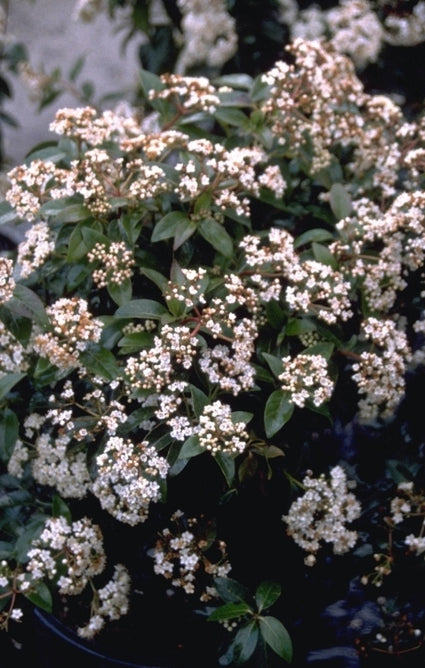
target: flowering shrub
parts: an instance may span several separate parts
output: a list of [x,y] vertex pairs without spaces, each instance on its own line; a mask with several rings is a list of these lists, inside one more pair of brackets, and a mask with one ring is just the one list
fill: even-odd
[[[284,624],[296,628],[284,599],[289,576],[286,555],[295,553],[294,569],[309,578],[337,559],[354,559],[358,584],[369,591],[368,558],[374,551],[370,475],[359,453],[348,454],[346,442],[351,430],[394,431],[410,374],[419,373],[424,364],[422,286],[425,249],[423,180],[425,141],[424,121],[407,120],[390,98],[366,94],[350,60],[328,43],[296,40],[287,48],[287,57],[256,78],[234,75],[216,79],[141,72],[145,113],[96,112],[92,107],[59,110],[50,128],[58,140],[30,154],[26,163],[10,170],[2,220],[25,220],[29,226],[18,248],[0,257],[1,330],[0,393],[2,404],[0,455],[6,512],[1,524],[1,626],[21,617],[19,600],[25,598],[49,610],[58,610],[62,595],[81,595],[88,607],[78,633],[88,639],[129,610],[141,567],[134,555],[147,549],[152,577],[205,605],[204,613],[234,635],[222,663],[247,661],[266,645],[285,661],[292,660],[291,638]],[[397,491],[400,473],[392,448],[386,457],[398,475],[386,476],[385,497],[391,530],[424,508],[419,496],[404,502]],[[422,438],[406,430],[395,451],[403,461],[404,494],[421,471],[402,448]],[[409,531],[403,545],[414,555],[423,552],[422,536]],[[132,530],[131,544],[108,540],[123,525]],[[322,444],[339,431],[346,435],[331,453]],[[283,584],[283,602],[275,617],[264,613],[277,602]],[[268,555],[256,561],[257,549]],[[279,568],[270,556],[275,548]]]

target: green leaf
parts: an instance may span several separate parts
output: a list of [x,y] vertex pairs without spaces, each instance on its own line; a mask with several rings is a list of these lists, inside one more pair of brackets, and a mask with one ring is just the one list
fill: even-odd
[[5,408],[0,415],[0,460],[4,462],[8,461],[12,453],[19,434],[19,422],[15,413],[10,408]]
[[287,630],[279,620],[271,616],[259,617],[260,630],[264,640],[272,649],[275,653],[288,663],[292,662],[293,651],[291,639]]
[[221,599],[227,602],[236,602],[249,600],[250,596],[249,589],[237,581],[231,578],[215,576],[214,579],[214,585]]
[[256,620],[252,620],[246,625],[239,629],[233,641],[233,652],[234,660],[237,664],[244,663],[250,659],[257,645],[259,633],[258,624]]
[[209,399],[207,395],[194,385],[190,385],[190,389],[192,401],[193,408],[196,418],[198,418],[202,415],[204,407],[209,404]]
[[247,125],[249,118],[239,109],[235,108],[223,107],[219,107],[214,114],[216,119],[221,123],[237,127],[242,127]]
[[168,279],[164,275],[157,271],[148,267],[139,266],[139,269],[141,274],[145,276],[153,282],[160,290],[164,294],[168,287]]
[[306,348],[302,351],[302,354],[320,355],[324,357],[329,360],[333,353],[335,346],[332,342],[320,342],[310,346]]
[[270,325],[276,330],[280,331],[285,323],[285,314],[277,301],[273,300],[267,302],[265,306],[267,319]]
[[338,269],[338,262],[326,246],[313,241],[312,246],[313,254],[316,261],[322,264],[330,266],[334,269]]
[[70,524],[72,520],[71,512],[69,507],[61,497],[55,494],[52,501],[52,516],[56,518],[60,517],[64,517]]
[[13,298],[9,300],[6,304],[8,310],[15,314],[29,319],[44,327],[49,325],[49,320],[44,307],[43,303],[36,293],[27,287],[18,283],[15,287]]
[[119,307],[115,312],[114,317],[119,318],[125,318],[160,319],[163,315],[168,314],[168,312],[163,305],[155,301],[148,299],[136,299],[138,300],[133,300]]
[[11,389],[21,381],[27,374],[25,373],[10,373],[0,378],[0,400],[4,399]]
[[155,226],[152,233],[151,240],[153,243],[174,237],[178,224],[190,224],[191,222],[187,215],[183,212],[179,211],[171,211],[164,216]]
[[225,87],[238,88],[245,90],[249,90],[253,83],[252,77],[247,74],[243,73],[237,73],[233,74],[226,74],[214,79],[214,85],[218,87],[225,86]]
[[49,146],[32,151],[26,158],[26,162],[29,163],[35,160],[47,160],[56,163],[67,158],[66,152],[59,148],[56,142]]
[[251,421],[254,416],[254,414],[250,412],[246,411],[235,411],[231,413],[231,419],[234,425],[235,423],[242,422],[246,424],[247,424]]
[[219,253],[228,258],[232,257],[234,251],[233,240],[222,225],[213,219],[205,219],[199,222],[199,232],[203,238],[215,248]]
[[51,592],[47,586],[44,582],[38,582],[35,586],[35,591],[31,591],[27,594],[25,596],[30,602],[39,607],[47,612],[51,613],[53,608],[53,604]]
[[351,199],[345,187],[340,183],[335,183],[331,186],[330,193],[330,207],[338,221],[351,215],[353,209]]
[[87,251],[92,249],[97,242],[105,243],[108,244],[108,238],[101,233],[102,229],[102,225],[100,223],[93,222],[89,223],[81,223],[77,224],[71,233],[68,244],[67,263],[72,264],[86,257]]
[[107,290],[110,296],[117,305],[121,306],[125,304],[131,300],[132,292],[132,283],[129,277],[118,284],[116,283],[110,282],[107,287]]
[[290,400],[290,393],[282,390],[275,390],[269,397],[266,403],[264,415],[264,421],[266,434],[269,439],[276,434],[290,419],[294,411],[294,405]]
[[8,202],[4,201],[0,203],[0,225],[13,223],[20,219],[16,212]]
[[109,350],[105,348],[100,348],[94,347],[80,353],[80,357],[81,361],[86,368],[88,372],[94,375],[99,376],[109,381],[114,380],[119,374],[119,368],[114,354]]
[[75,81],[82,70],[85,64],[86,59],[86,55],[84,54],[80,56],[79,56],[72,66],[69,72],[69,77],[70,81],[75,82]]
[[333,233],[321,228],[315,228],[307,231],[297,237],[294,243],[294,248],[298,248],[305,245],[315,242],[330,241],[334,239]]
[[255,593],[255,598],[259,612],[270,607],[274,604],[281,594],[281,587],[278,583],[270,581],[266,581],[261,583],[260,584]]
[[55,217],[55,222],[60,223],[73,223],[83,221],[88,219],[92,217],[92,213],[90,211],[85,205],[76,203],[77,204],[72,204],[60,210]]
[[196,435],[192,435],[184,442],[179,454],[179,459],[188,459],[192,457],[196,456],[205,452],[205,448],[202,447],[199,442],[199,437]]
[[197,224],[194,222],[189,220],[185,221],[181,220],[177,225],[175,230],[173,248],[175,251],[179,248],[196,232],[197,228]]
[[31,521],[25,526],[25,530],[23,530],[16,541],[15,548],[16,559],[21,563],[25,563],[28,559],[27,555],[29,550],[31,549],[33,540],[39,536],[44,526],[45,522],[47,516],[38,516],[37,518]]
[[228,486],[231,487],[235,476],[235,462],[233,456],[227,453],[217,452],[214,458],[222,472]]
[[283,365],[282,358],[275,356],[265,352],[260,353],[264,359],[267,363],[273,374],[277,379],[281,375],[284,369]]
[[246,602],[242,601],[240,602],[232,602],[226,603],[213,611],[208,617],[208,621],[220,621],[224,620],[235,619],[249,613],[253,613],[251,608]]

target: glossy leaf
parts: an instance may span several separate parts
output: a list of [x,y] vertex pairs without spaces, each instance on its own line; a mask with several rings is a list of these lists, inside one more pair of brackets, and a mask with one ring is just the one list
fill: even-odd
[[292,661],[293,651],[291,639],[288,632],[282,623],[274,617],[271,616],[259,617],[260,631],[264,640],[276,654],[289,663]]
[[218,577],[214,577],[214,585],[221,599],[227,602],[236,602],[249,600],[250,596],[249,590],[242,584],[232,578],[224,577]]
[[340,183],[334,183],[330,190],[330,207],[338,221],[351,215],[352,211],[352,204],[351,199],[345,187]]
[[25,377],[27,373],[11,373],[4,376],[0,378],[0,400],[4,399],[7,394]]
[[192,457],[196,456],[205,452],[205,448],[202,447],[199,443],[199,439],[197,435],[192,435],[185,441],[180,451],[179,455],[179,459],[188,459]]
[[115,315],[116,318],[125,318],[160,319],[163,315],[168,313],[168,312],[163,305],[153,300],[147,299],[135,299],[121,306],[116,310]]
[[12,453],[19,434],[19,422],[17,416],[11,409],[6,407],[0,414],[0,460],[4,462],[8,461]]
[[258,624],[256,620],[252,620],[241,628],[237,632],[233,642],[233,652],[234,660],[237,664],[244,663],[250,659],[257,645],[259,634]]
[[230,258],[233,254],[234,249],[233,246],[233,240],[222,225],[213,219],[204,219],[199,224],[199,231],[203,238],[215,248],[220,253],[226,257]]
[[257,589],[255,593],[255,598],[259,612],[272,606],[281,595],[281,587],[278,583],[270,581],[265,581],[260,584]]
[[47,612],[52,612],[53,606],[53,602],[51,593],[49,589],[45,583],[41,581],[35,585],[35,591],[31,591],[27,594],[25,594],[26,598],[32,603]]
[[230,602],[223,605],[218,608],[211,613],[208,618],[208,621],[220,621],[232,619],[235,619],[249,613],[252,613],[252,610],[249,605],[245,602],[241,601],[242,602]]
[[294,410],[294,405],[290,400],[290,393],[282,390],[275,390],[269,397],[266,403],[264,415],[264,424],[267,437],[270,438],[276,434],[291,418]]
[[155,226],[152,233],[151,240],[152,242],[156,242],[168,239],[174,237],[178,225],[181,224],[186,225],[191,223],[191,222],[186,213],[179,211],[171,211],[164,216]]

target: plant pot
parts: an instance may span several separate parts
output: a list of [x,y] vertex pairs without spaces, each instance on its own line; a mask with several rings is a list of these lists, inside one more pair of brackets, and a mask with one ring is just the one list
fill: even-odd
[[[130,658],[134,652],[134,648],[124,647],[106,647],[96,641],[91,642],[82,639],[55,616],[37,608],[33,610],[34,626],[34,632],[33,651],[37,653],[38,661],[37,668],[57,668],[63,661],[65,657],[70,664],[83,668],[183,668],[186,664],[181,662],[188,660],[192,665],[192,659],[182,650],[183,656],[168,660],[162,648],[158,645],[157,652],[157,657],[152,656],[152,648],[148,649],[145,657],[143,622],[138,639],[138,651],[140,658]],[[206,658],[202,660],[202,665],[211,665]],[[162,631],[167,634],[167,627]],[[147,640],[146,645],[150,644]]]

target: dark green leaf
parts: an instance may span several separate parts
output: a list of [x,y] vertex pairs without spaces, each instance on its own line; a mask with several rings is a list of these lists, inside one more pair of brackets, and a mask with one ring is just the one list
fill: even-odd
[[197,227],[196,223],[189,220],[185,221],[181,220],[176,226],[174,237],[173,249],[176,250],[182,246],[196,231]]
[[310,346],[306,348],[302,351],[302,354],[320,355],[324,357],[329,360],[334,350],[335,346],[332,342],[320,342]]
[[168,312],[163,305],[155,301],[148,299],[136,299],[138,300],[133,300],[121,306],[116,310],[115,315],[116,318],[126,318],[159,319]]
[[15,287],[13,298],[7,301],[7,308],[16,315],[28,318],[43,326],[49,326],[49,321],[43,303],[36,293],[27,287],[18,283]]
[[231,413],[231,419],[234,424],[238,422],[243,422],[247,424],[251,421],[254,415],[253,413],[245,411],[235,411]]
[[187,215],[183,212],[179,211],[171,211],[164,216],[155,226],[152,233],[151,240],[152,242],[156,242],[174,237],[178,224],[190,224],[191,222]]
[[56,518],[60,517],[64,517],[70,524],[72,520],[71,512],[69,507],[62,498],[55,494],[52,501],[52,516]]
[[293,652],[291,639],[288,632],[281,622],[273,616],[259,617],[260,630],[265,642],[271,647],[276,654],[289,663],[292,661]]
[[10,373],[0,378],[0,400],[4,399],[11,389],[21,381],[26,375],[26,373]]
[[340,183],[334,183],[330,190],[330,205],[333,212],[336,218],[340,220],[347,217],[351,215],[352,211],[352,204],[351,199],[345,187]]
[[256,620],[252,620],[246,625],[239,629],[233,641],[233,650],[234,660],[237,664],[244,663],[250,659],[257,645],[259,633],[258,624]]
[[191,396],[194,413],[196,418],[199,418],[202,413],[204,408],[209,403],[209,399],[207,395],[194,385],[190,385]]
[[47,612],[52,612],[53,605],[52,596],[50,591],[47,586],[44,582],[38,582],[35,586],[35,591],[31,591],[27,594],[25,594],[26,597],[30,602],[39,607]]
[[0,415],[0,460],[4,462],[8,461],[12,453],[19,434],[19,422],[15,413],[10,408],[5,408]]
[[199,231],[203,238],[215,248],[221,254],[228,258],[232,257],[234,251],[233,240],[222,225],[213,219],[204,219],[199,224]]
[[89,219],[92,215],[89,209],[85,205],[76,203],[63,208],[56,214],[55,218],[55,222],[60,223],[71,223],[83,221]]
[[266,362],[276,378],[278,378],[282,373],[284,369],[282,359],[280,358],[265,352],[261,352],[262,356]]
[[130,278],[128,278],[119,283],[110,282],[107,287],[107,290],[110,296],[117,305],[121,306],[125,304],[131,300],[132,294],[132,283]]
[[6,224],[10,224],[16,222],[19,218],[16,212],[8,202],[4,201],[0,203],[0,225]]
[[336,270],[338,266],[338,262],[326,246],[313,241],[312,246],[313,254],[316,261],[322,264],[327,265]]
[[202,447],[199,442],[199,437],[196,435],[192,435],[184,442],[179,454],[179,459],[189,459],[200,454],[205,452],[205,448]]
[[219,107],[215,113],[215,118],[221,123],[237,127],[242,127],[247,125],[248,119],[246,115],[239,109],[235,108],[223,107]]
[[294,405],[290,400],[290,393],[282,390],[275,390],[269,397],[266,403],[264,415],[264,421],[266,434],[269,439],[276,434],[291,418],[294,410]]
[[320,228],[315,228],[307,231],[302,234],[295,240],[294,244],[294,248],[298,248],[304,245],[314,242],[331,241],[334,237],[332,233],[324,229]]
[[246,602],[242,601],[240,602],[230,602],[223,605],[213,611],[208,617],[208,621],[220,621],[224,620],[235,619],[249,613],[252,613],[252,610]]
[[233,456],[227,453],[219,452],[214,456],[214,458],[223,474],[228,486],[231,487],[234,480],[235,474],[235,462]]
[[278,583],[270,581],[265,581],[260,584],[257,589],[255,593],[255,598],[259,612],[270,607],[274,604],[281,594],[281,587]]
[[214,585],[221,599],[227,602],[237,602],[249,600],[250,596],[249,590],[243,585],[234,579],[225,577],[214,577]]
[[80,353],[80,358],[82,363],[86,368],[88,372],[94,375],[99,376],[109,381],[114,380],[119,374],[119,368],[114,354],[109,350],[105,348],[99,348],[94,347]]

